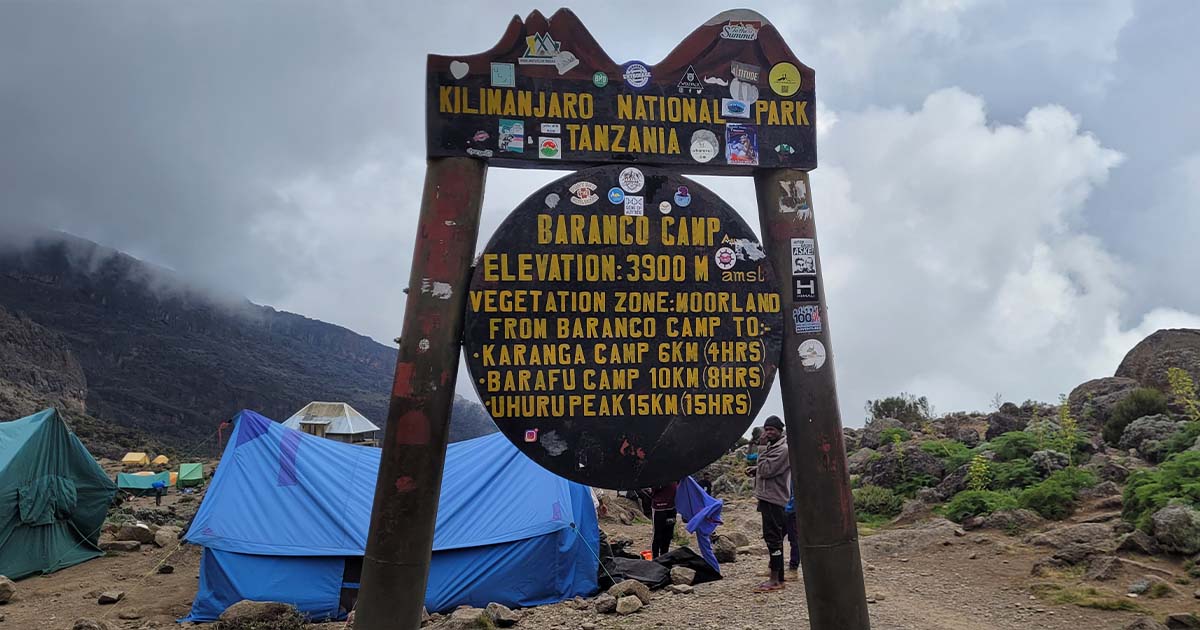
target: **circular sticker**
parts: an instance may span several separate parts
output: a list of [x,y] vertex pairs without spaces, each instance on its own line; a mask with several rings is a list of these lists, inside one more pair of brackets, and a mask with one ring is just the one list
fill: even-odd
[[620,204],[624,201],[625,195],[621,188],[617,187],[612,187],[608,192],[608,200],[613,204]]
[[[590,486],[616,489],[653,487],[685,477],[724,454],[748,428],[761,409],[774,380],[785,331],[778,279],[753,230],[725,201],[703,186],[663,168],[642,167],[644,203],[654,209],[685,187],[693,201],[688,216],[614,213],[612,205],[564,203],[578,184],[616,183],[625,165],[607,165],[568,174],[533,193],[504,220],[480,254],[480,262],[470,282],[464,325],[464,355],[480,400],[504,435],[526,456],[557,475]],[[541,202],[551,193],[565,200],[550,214]],[[734,267],[723,271],[712,256],[721,248],[723,265]]]
[[639,89],[644,87],[649,83],[651,76],[650,70],[643,62],[637,61],[631,61],[623,66],[623,78],[629,86]]
[[687,207],[691,202],[691,196],[686,186],[679,186],[674,196],[675,204],[681,207]]
[[714,257],[717,266],[722,270],[730,270],[736,265],[736,254],[730,247],[721,247],[715,252]]
[[631,193],[636,193],[642,190],[645,180],[644,176],[641,171],[634,167],[628,167],[621,171],[619,177],[620,187],[625,191]]
[[693,132],[690,142],[690,153],[694,160],[701,163],[705,163],[717,156],[720,151],[720,146],[717,136],[711,131],[704,129]]
[[781,96],[792,96],[800,89],[801,83],[801,76],[799,71],[795,65],[790,62],[781,62],[774,65],[769,72],[769,82],[770,86],[775,93]]
[[663,214],[670,214],[672,207],[670,202],[666,201],[662,201],[659,205],[659,211]]
[[560,200],[560,195],[557,193],[549,193],[545,198],[545,203],[546,207],[551,209],[556,208]]
[[607,86],[609,79],[607,75],[602,72],[598,71],[593,74],[592,80],[595,86],[599,88],[603,88]]
[[814,372],[818,370],[825,364],[826,358],[826,350],[820,340],[816,339],[809,339],[802,342],[798,348],[798,352],[802,366],[805,371]]

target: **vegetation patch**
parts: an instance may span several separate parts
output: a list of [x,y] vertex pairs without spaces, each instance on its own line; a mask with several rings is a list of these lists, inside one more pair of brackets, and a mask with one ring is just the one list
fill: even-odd
[[1091,472],[1075,468],[1067,468],[1053,473],[1043,481],[1022,491],[1018,499],[1020,506],[1035,511],[1044,518],[1052,520],[1062,520],[1074,511],[1080,489],[1095,486],[1097,479]]
[[990,450],[996,454],[996,461],[1002,462],[1029,458],[1035,452],[1040,449],[1037,436],[1024,431],[1012,431],[999,436],[987,443],[986,450]]
[[1043,600],[1059,604],[1071,604],[1077,606],[1102,610],[1115,611],[1146,612],[1143,607],[1126,598],[1115,596],[1101,591],[1093,587],[1077,586],[1068,586],[1050,583],[1039,583],[1031,586],[1031,590],[1036,597]]
[[1016,497],[1011,492],[1001,492],[986,490],[966,490],[955,495],[943,508],[943,512],[948,519],[960,523],[971,516],[984,516],[1000,510],[1013,509],[1019,507]]
[[948,471],[956,470],[971,460],[975,452],[959,441],[950,439],[937,439],[922,442],[920,446],[921,450],[939,458]]
[[927,398],[923,396],[919,397],[903,392],[897,396],[892,396],[877,400],[868,400],[866,404],[866,410],[870,418],[893,418],[910,427],[918,427],[931,420],[934,414]]
[[903,505],[903,498],[890,489],[872,485],[865,486],[852,490],[856,516],[860,521],[873,517],[891,518],[899,514]]
[[1103,427],[1103,438],[1110,445],[1117,446],[1126,427],[1135,420],[1145,416],[1167,413],[1167,397],[1161,392],[1152,388],[1139,388],[1134,390],[1127,396],[1115,405],[1108,420]]
[[1177,454],[1153,469],[1133,473],[1127,482],[1123,498],[1123,517],[1144,531],[1149,531],[1152,515],[1172,502],[1180,502],[1194,507],[1200,504],[1200,452],[1192,451]]

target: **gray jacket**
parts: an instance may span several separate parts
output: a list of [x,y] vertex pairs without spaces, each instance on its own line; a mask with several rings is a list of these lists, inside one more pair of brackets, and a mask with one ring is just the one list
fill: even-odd
[[761,447],[758,455],[754,488],[754,495],[758,499],[783,507],[788,503],[791,494],[790,489],[791,478],[790,471],[790,463],[786,438],[781,438],[773,444]]

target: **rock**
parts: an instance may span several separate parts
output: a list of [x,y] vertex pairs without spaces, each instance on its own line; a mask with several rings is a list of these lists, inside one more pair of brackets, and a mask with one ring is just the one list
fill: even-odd
[[1105,523],[1084,523],[1061,527],[1045,532],[1029,536],[1024,539],[1025,543],[1037,546],[1044,546],[1058,549],[1074,543],[1104,547],[1111,543],[1112,525]]
[[1200,513],[1194,509],[1183,505],[1169,505],[1153,514],[1151,532],[1159,546],[1167,552],[1185,555],[1191,555],[1200,552]]
[[681,585],[692,585],[696,575],[696,571],[687,567],[675,566],[670,569],[670,576],[672,584]]
[[1167,629],[1200,629],[1200,619],[1191,613],[1172,613],[1167,616],[1166,625]]
[[221,623],[233,626],[250,626],[257,623],[266,624],[290,616],[296,616],[296,611],[291,605],[278,602],[245,600],[241,600],[225,610],[218,618]]
[[963,529],[968,530],[975,530],[984,526],[985,520],[982,516],[972,516],[965,519],[962,524]]
[[1121,487],[1112,481],[1104,481],[1092,487],[1083,489],[1078,493],[1081,500],[1087,501],[1115,496],[1119,497],[1121,494]]
[[617,599],[608,593],[602,593],[595,599],[594,604],[595,608],[598,613],[611,613],[615,611],[617,603]]
[[1151,581],[1144,579],[1139,579],[1130,584],[1127,590],[1128,593],[1138,595],[1143,594],[1150,589]]
[[101,541],[99,545],[100,549],[104,551],[134,552],[140,549],[141,543],[134,541]]
[[1188,329],[1163,329],[1155,332],[1139,343],[1126,355],[1118,367],[1115,376],[1133,378],[1142,385],[1154,387],[1168,393],[1170,389],[1167,373],[1168,368],[1175,367],[1183,369],[1190,373],[1194,382],[1200,383],[1200,330]]
[[964,427],[956,430],[952,435],[951,438],[958,441],[970,448],[974,448],[982,441],[978,431],[972,428]]
[[81,618],[74,621],[71,630],[111,630],[111,626],[106,623],[105,621],[86,618]]
[[930,479],[935,484],[941,481],[945,475],[944,463],[938,457],[923,450],[914,441],[897,445],[891,444],[881,447],[878,452],[878,456],[867,463],[861,478],[862,485],[873,485],[889,488],[895,488],[907,479],[924,476]]
[[861,433],[859,444],[861,448],[878,449],[882,444],[881,434],[883,430],[890,428],[904,428],[904,424],[895,419],[889,418],[874,418],[867,422]]
[[174,567],[169,564],[163,564],[158,567],[157,572],[159,574],[172,574],[174,571]]
[[736,547],[743,547],[751,544],[750,538],[744,533],[736,530],[723,534],[723,537],[727,537]]
[[712,539],[714,555],[719,563],[736,562],[737,552],[737,546],[724,536],[717,536]]
[[1080,427],[1093,432],[1100,430],[1110,417],[1114,406],[1139,387],[1139,383],[1134,379],[1122,377],[1105,377],[1088,381],[1076,387],[1068,396],[1068,406],[1073,416],[1078,422]]
[[1046,521],[1039,515],[1031,510],[1018,508],[1020,509],[1002,510],[993,513],[984,518],[982,526],[986,528],[1000,530],[1012,535],[1029,531],[1044,525]]
[[97,603],[103,605],[114,604],[124,599],[125,595],[125,592],[121,591],[110,590],[110,591],[101,592],[97,600]]
[[988,428],[985,435],[987,440],[991,440],[1005,433],[1022,430],[1027,426],[1028,420],[1015,414],[1020,412],[1014,405],[1011,410],[1004,407],[999,411],[990,414],[987,418]]
[[479,630],[483,628],[487,628],[490,623],[490,619],[484,610],[467,606],[455,610],[437,625],[438,630]]
[[1107,455],[1101,454],[1093,457],[1084,468],[1092,472],[1102,481],[1111,481],[1119,484],[1124,483],[1131,471],[1125,466],[1119,463]]
[[1159,545],[1153,537],[1140,530],[1136,530],[1120,537],[1117,547],[1117,551],[1130,551],[1146,555],[1158,555],[1161,551]]
[[861,475],[866,470],[866,466],[873,458],[878,457],[877,451],[871,448],[861,448],[847,457],[847,469],[850,474],[857,475]]
[[912,526],[885,529],[874,534],[860,539],[860,544],[882,554],[896,554],[902,552],[916,552],[929,547],[942,546],[945,541],[957,538],[955,532],[960,529],[958,525],[942,518],[935,518]]
[[486,607],[484,612],[491,621],[498,627],[510,627],[516,624],[522,616],[503,605],[491,601]]
[[626,579],[619,583],[615,584],[608,589],[607,593],[611,595],[619,600],[625,596],[634,595],[645,604],[651,603],[651,593],[649,588],[645,584],[632,579]]
[[113,538],[118,541],[136,541],[143,544],[153,543],[155,540],[155,534],[148,526],[142,523],[126,524],[121,526]]
[[16,592],[16,586],[14,582],[5,576],[0,575],[0,604],[6,604],[11,601]]
[[855,451],[860,448],[860,432],[856,429],[849,427],[843,427],[843,440],[845,452],[849,453]]
[[904,504],[899,515],[891,521],[893,525],[905,525],[915,523],[932,518],[933,514],[928,503],[917,500],[907,500]]
[[155,545],[161,548],[172,547],[180,544],[179,541],[180,528],[169,526],[163,526],[154,534],[153,541]]
[[1107,549],[1095,545],[1087,544],[1071,543],[1058,550],[1051,556],[1051,560],[1058,566],[1072,566],[1081,564],[1088,560],[1094,556],[1106,554]]
[[130,611],[123,611],[118,614],[118,618],[124,620],[137,620],[142,618],[142,615],[136,612]]
[[667,587],[667,590],[675,594],[689,594],[693,593],[694,589],[691,585],[679,584],[672,584]]
[[1167,630],[1166,626],[1158,622],[1150,616],[1144,616],[1137,619],[1128,625],[1124,626],[1122,630]]
[[643,605],[643,601],[638,597],[634,595],[628,595],[618,599],[615,610],[617,614],[622,615],[631,614],[641,609]]
[[1048,476],[1055,471],[1067,468],[1071,463],[1070,457],[1067,454],[1051,450],[1041,450],[1035,452],[1031,455],[1030,460],[1035,470],[1036,470],[1044,476]]
[[1121,567],[1121,563],[1119,558],[1115,556],[1102,555],[1104,556],[1095,556],[1090,559],[1088,563],[1087,569],[1084,575],[1084,579],[1094,581],[1106,581],[1115,579],[1119,574]]
[[936,488],[922,488],[917,491],[915,496],[917,500],[928,505],[934,505],[941,502],[942,500]]
[[1139,456],[1148,461],[1157,462],[1161,455],[1162,444],[1168,439],[1175,434],[1182,424],[1166,414],[1156,414],[1149,416],[1144,416],[1133,421],[1125,429],[1120,438],[1119,447],[1123,449],[1135,449]]
[[937,498],[937,502],[947,501],[957,493],[967,489],[967,483],[969,472],[969,464],[964,464],[957,469],[947,474],[937,486],[933,490]]

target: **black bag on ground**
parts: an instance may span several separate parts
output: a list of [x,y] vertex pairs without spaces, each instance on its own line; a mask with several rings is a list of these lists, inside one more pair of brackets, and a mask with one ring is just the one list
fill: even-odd
[[722,579],[721,574],[712,568],[704,558],[685,546],[676,548],[669,552],[656,558],[654,562],[661,564],[668,570],[668,582],[669,580],[669,568],[676,566],[681,566],[695,570],[696,574],[693,584],[699,584]]

